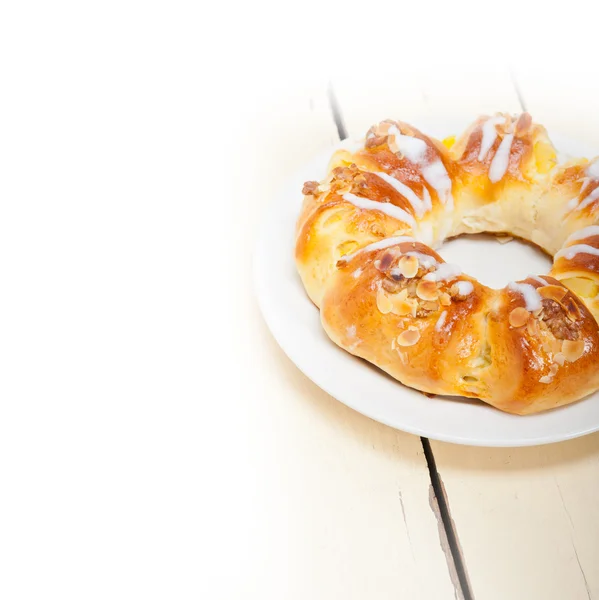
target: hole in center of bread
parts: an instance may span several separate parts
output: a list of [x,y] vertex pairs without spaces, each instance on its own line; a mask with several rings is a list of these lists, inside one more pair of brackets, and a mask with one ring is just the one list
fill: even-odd
[[528,242],[515,238],[506,243],[500,243],[501,238],[492,234],[478,234],[474,235],[464,235],[447,241],[437,251],[445,261],[459,265],[463,272],[478,279],[483,284],[496,289],[505,287],[509,282],[523,279],[530,275],[546,275],[551,269],[552,259],[536,246]]

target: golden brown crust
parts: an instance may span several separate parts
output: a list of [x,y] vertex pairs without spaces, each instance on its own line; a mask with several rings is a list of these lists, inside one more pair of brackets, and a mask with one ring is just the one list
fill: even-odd
[[[593,229],[596,205],[593,194],[599,187],[599,170],[584,159],[559,168],[554,150],[544,130],[525,113],[516,118],[506,114],[480,118],[449,148],[401,121],[383,121],[369,130],[363,149],[352,154],[346,150],[335,153],[327,180],[304,184],[305,202],[297,225],[296,262],[307,292],[321,311],[322,324],[330,338],[342,348],[377,365],[404,384],[432,394],[457,395],[478,398],[502,410],[517,414],[528,414],[570,403],[599,388],[599,324],[599,229]],[[456,234],[500,230],[530,240],[556,256],[551,276],[511,283],[501,290],[490,289],[445,262],[430,246]]]

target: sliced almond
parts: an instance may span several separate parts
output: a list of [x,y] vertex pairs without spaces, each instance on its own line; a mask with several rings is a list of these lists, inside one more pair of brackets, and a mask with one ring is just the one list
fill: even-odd
[[450,306],[451,304],[451,299],[450,295],[445,292],[442,292],[439,297],[440,304],[443,306]]
[[399,292],[395,298],[398,301],[406,301],[408,297],[408,290],[405,288]]
[[387,122],[384,121],[375,126],[374,130],[376,135],[379,136],[388,135],[388,132],[391,127],[394,124]]
[[530,318],[527,322],[527,328],[528,334],[532,337],[538,337],[540,334],[540,330],[539,325],[537,319],[533,318]]
[[438,297],[438,292],[437,285],[434,281],[426,280],[421,280],[418,284],[416,289],[416,293],[419,298],[425,301],[435,301]]
[[404,277],[409,278],[414,278],[418,271],[419,263],[417,257],[413,256],[402,256],[398,263],[397,268]]
[[401,346],[411,346],[415,344],[419,341],[420,337],[420,333],[418,329],[412,326],[409,329],[401,333],[397,338],[397,343]]
[[547,384],[551,383],[553,381],[553,377],[549,376],[542,376],[539,380],[540,383]]
[[382,288],[378,288],[376,300],[378,310],[383,314],[387,314],[392,311],[393,305],[391,301]]
[[568,317],[571,321],[575,321],[581,317],[581,313],[578,306],[571,295],[562,300],[561,304],[565,309]]
[[421,306],[426,310],[434,311],[438,311],[439,309],[439,303],[434,301],[424,301]]
[[561,302],[568,292],[568,291],[565,287],[553,285],[548,285],[537,288],[537,292],[542,296],[540,297],[551,299],[556,301]]
[[386,136],[373,136],[367,138],[365,145],[366,148],[371,148],[379,146],[383,144],[386,140]]
[[559,366],[563,366],[565,362],[566,358],[564,354],[562,352],[558,352],[553,358],[554,362],[558,364]]
[[564,355],[566,360],[570,362],[574,362],[580,358],[584,353],[585,347],[584,340],[570,341],[572,340],[564,340],[562,347],[562,351]]
[[406,316],[410,315],[414,316],[415,312],[417,309],[417,303],[413,300],[397,300],[396,301],[394,297],[392,304],[392,310],[393,314],[400,316]]
[[410,279],[408,282],[407,290],[410,297],[416,297],[416,290],[418,282],[418,281],[414,279]]
[[387,141],[390,151],[396,154],[399,153],[399,147],[395,141],[395,137],[389,137]]
[[553,363],[550,368],[549,373],[550,376],[553,377],[555,376],[559,368],[559,365],[555,363]]
[[509,317],[509,322],[512,327],[517,328],[524,326],[527,322],[530,316],[530,314],[525,308],[521,307],[517,307],[510,312]]
[[522,137],[531,131],[532,125],[532,119],[530,114],[524,111],[519,117],[515,124],[514,128],[516,137]]
[[353,189],[351,183],[349,183],[340,188],[336,189],[336,193],[340,196],[343,196],[344,194],[351,193]]
[[550,337],[550,343],[551,353],[555,355],[556,354],[562,351],[562,340],[559,339],[554,337]]

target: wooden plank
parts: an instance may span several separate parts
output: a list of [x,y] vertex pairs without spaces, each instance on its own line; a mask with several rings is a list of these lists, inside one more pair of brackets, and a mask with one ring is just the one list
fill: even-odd
[[[267,598],[409,598],[413,599],[454,598],[455,592],[441,544],[436,518],[429,506],[430,480],[419,439],[375,422],[347,408],[312,384],[283,354],[264,325],[250,291],[250,264],[248,255],[241,255],[235,272],[240,276],[239,328],[231,356],[248,391],[240,401],[253,407],[247,427],[253,431],[251,450],[262,455],[255,474],[257,484],[251,492],[265,508],[258,522],[260,562],[269,567],[260,571],[254,583]],[[281,180],[300,164],[330,144],[336,136],[323,81],[309,89],[293,88],[288,96],[274,90],[271,104],[251,108],[255,117],[248,133],[252,143],[244,150],[258,157],[240,180],[240,196],[235,209],[240,223],[253,225],[238,233],[244,245],[249,244],[261,213],[277,193]]]
[[500,449],[471,448],[436,442],[432,442],[439,471],[449,497],[452,516],[457,528],[475,598],[524,600],[529,598],[562,599],[595,597],[599,591],[599,513],[596,500],[599,489],[599,436],[595,434],[586,438],[558,444],[533,448]]

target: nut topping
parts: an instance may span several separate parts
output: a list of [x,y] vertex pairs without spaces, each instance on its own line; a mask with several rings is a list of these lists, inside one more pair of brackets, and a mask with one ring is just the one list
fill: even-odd
[[523,137],[531,131],[532,125],[532,118],[530,114],[524,111],[519,117],[515,124],[515,137]]
[[584,353],[585,347],[584,340],[570,341],[572,340],[564,340],[562,348],[562,351],[565,357],[568,362],[574,362],[580,358]]
[[527,328],[528,334],[532,337],[538,337],[540,334],[540,330],[538,322],[536,318],[530,318],[527,322]]
[[415,344],[419,341],[420,337],[420,332],[416,327],[410,326],[408,329],[400,334],[397,339],[397,343],[401,346],[411,346]]
[[521,307],[517,307],[512,310],[509,315],[509,322],[512,327],[517,328],[524,326],[527,322],[530,316],[530,314],[525,308]]
[[305,182],[302,190],[302,194],[305,195],[314,195],[316,192],[319,186],[319,182],[315,181],[309,181]]
[[418,271],[419,265],[418,259],[414,256],[402,256],[398,263],[397,268],[402,275],[407,278],[411,278],[415,277]]
[[565,354],[562,352],[557,352],[559,353],[555,354],[553,359],[555,363],[556,363],[561,366],[563,366],[565,362],[566,358]]
[[439,297],[440,304],[443,306],[450,306],[451,304],[451,299],[450,295],[445,292],[442,292]]
[[[577,339],[580,331],[581,323],[575,319],[571,319],[568,310],[569,303],[572,303],[576,310],[579,309],[572,299],[570,295],[565,297],[565,305],[549,298],[544,298],[542,301],[543,308],[542,319],[555,337],[561,340],[573,340]],[[570,309],[572,313],[574,309]]]
[[393,307],[391,300],[387,296],[382,288],[379,288],[377,293],[376,300],[377,307],[379,311],[383,314],[387,314],[391,312]]
[[416,293],[419,298],[425,301],[435,301],[438,297],[438,291],[436,283],[434,281],[426,280],[421,280],[418,284],[416,289]]
[[542,296],[540,297],[551,299],[557,302],[561,302],[568,292],[566,288],[560,286],[552,285],[549,285],[537,288],[537,292]]

